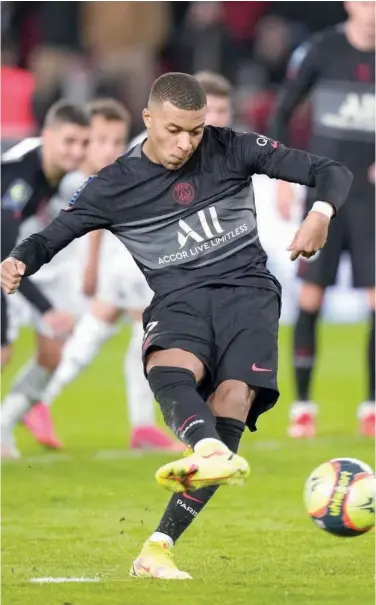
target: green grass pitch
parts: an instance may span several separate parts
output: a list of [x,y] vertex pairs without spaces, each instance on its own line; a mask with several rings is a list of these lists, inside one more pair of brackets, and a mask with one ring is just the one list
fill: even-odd
[[[156,454],[132,455],[126,451],[128,433],[121,365],[127,337],[126,329],[106,346],[98,358],[60,398],[53,411],[58,433],[64,439],[65,449],[61,454],[44,453],[20,427],[17,433],[19,445],[24,457],[21,461],[3,463],[2,472],[2,605],[298,605],[366,605],[374,603],[374,532],[352,539],[335,538],[317,529],[303,510],[302,492],[305,479],[316,465],[330,458],[344,456],[356,457],[374,466],[374,444],[357,436],[356,407],[364,397],[365,383],[363,360],[366,336],[366,326],[325,326],[320,331],[321,355],[315,381],[314,398],[321,405],[318,439],[296,443],[285,436],[288,407],[292,397],[290,343],[291,331],[287,328],[282,329],[280,343],[280,387],[282,395],[277,407],[260,419],[258,434],[245,436],[241,452],[251,463],[252,473],[244,488],[222,488],[175,548],[175,558],[180,568],[192,574],[194,582],[163,582],[128,578],[128,570],[144,539],[154,530],[168,496],[154,481],[154,471],[170,457]],[[4,374],[2,388],[4,394],[16,369],[32,353],[32,335],[26,330],[17,343],[14,360]],[[29,580],[42,577],[74,577],[99,578],[97,583],[33,584]]]

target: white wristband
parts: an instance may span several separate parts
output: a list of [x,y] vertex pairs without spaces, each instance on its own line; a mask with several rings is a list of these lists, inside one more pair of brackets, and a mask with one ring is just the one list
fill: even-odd
[[331,203],[320,201],[315,201],[310,212],[314,211],[319,212],[323,214],[328,218],[331,219],[334,214],[334,209]]

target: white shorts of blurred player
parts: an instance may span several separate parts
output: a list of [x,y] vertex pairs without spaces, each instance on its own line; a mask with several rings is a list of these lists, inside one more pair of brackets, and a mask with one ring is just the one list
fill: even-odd
[[105,302],[120,310],[138,311],[143,312],[145,308],[149,305],[153,296],[153,292],[149,287],[141,271],[138,267],[130,254],[119,240],[111,234],[105,233],[101,253],[99,272],[99,277],[96,298],[101,301]]

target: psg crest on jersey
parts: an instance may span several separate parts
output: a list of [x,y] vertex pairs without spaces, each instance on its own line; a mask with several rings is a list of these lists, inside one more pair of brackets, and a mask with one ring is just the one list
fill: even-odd
[[94,175],[90,176],[89,176],[87,180],[82,184],[73,196],[69,204],[69,207],[73,206],[77,200],[79,196],[84,189],[96,176]]

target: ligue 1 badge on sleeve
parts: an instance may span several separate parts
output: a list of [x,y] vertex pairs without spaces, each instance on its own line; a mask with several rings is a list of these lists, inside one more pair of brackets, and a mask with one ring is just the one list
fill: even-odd
[[91,181],[97,176],[93,175],[90,175],[86,180],[79,188],[75,193],[70,201],[68,209],[72,207],[76,202],[82,192]]

